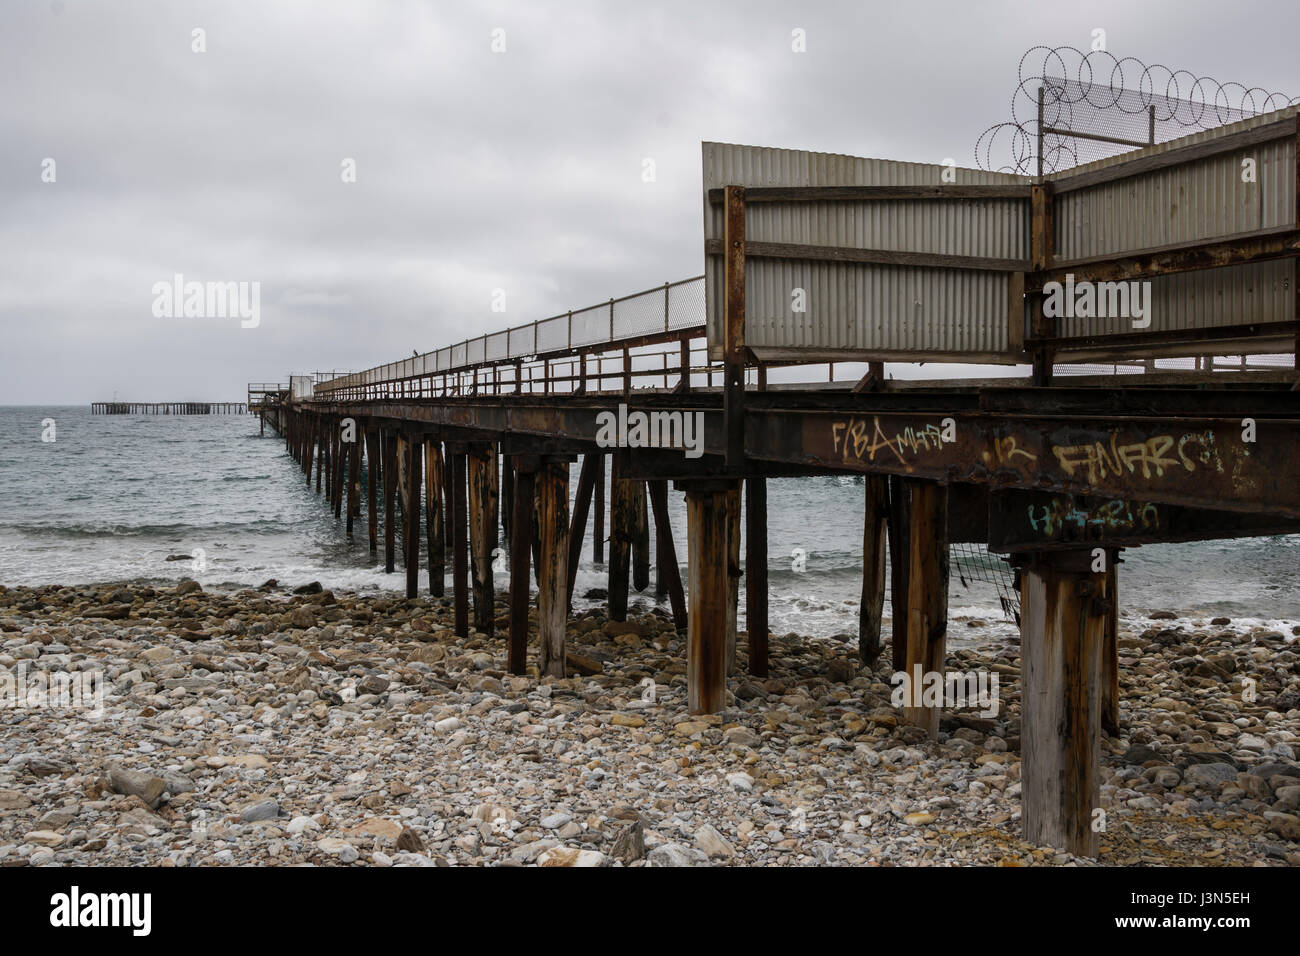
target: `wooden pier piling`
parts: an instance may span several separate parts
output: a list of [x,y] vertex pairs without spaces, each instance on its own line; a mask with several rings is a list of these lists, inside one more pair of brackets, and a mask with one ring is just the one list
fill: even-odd
[[367,463],[366,485],[367,489],[367,517],[369,550],[372,555],[377,554],[378,514],[377,505],[379,497],[378,486],[380,472],[379,433],[375,425],[372,423],[367,425],[364,434],[365,452]]
[[348,470],[346,512],[346,532],[350,538],[353,532],[354,520],[360,513],[361,458],[363,445],[362,439],[354,433],[353,440],[348,447]]
[[688,536],[689,602],[687,648],[687,679],[688,709],[691,714],[714,714],[724,709],[726,690],[729,588],[728,561],[728,496],[735,483],[727,481],[693,481],[679,484],[686,492]]
[[1100,599],[1104,605],[1105,618],[1104,639],[1102,658],[1102,697],[1101,726],[1106,733],[1116,737],[1120,735],[1119,703],[1120,698],[1118,648],[1119,625],[1118,571],[1120,549],[1108,549],[1106,555],[1106,567],[1104,589]]
[[603,564],[605,560],[605,552],[606,476],[605,453],[594,454],[595,464],[594,480],[595,484],[594,493],[593,548],[593,562],[598,565]]
[[578,566],[580,562],[583,542],[595,484],[597,455],[587,454],[583,458],[580,470],[568,540],[569,552],[567,562],[567,606],[571,608]]
[[1022,570],[1021,679],[1022,814],[1025,840],[1048,845],[1082,856],[1096,856],[1096,834],[1092,825],[1099,802],[1099,749],[1103,702],[1103,659],[1106,636],[1109,575],[1090,571],[1091,554],[1085,550],[1035,554]]
[[414,598],[418,595],[419,574],[421,491],[421,479],[422,471],[421,454],[423,443],[417,436],[407,436],[403,442],[405,453],[404,473],[406,487],[403,502],[403,511],[406,524],[405,550],[406,595],[408,599]]
[[910,524],[909,487],[902,477],[890,476],[887,481],[889,496],[888,529],[888,548],[890,567],[891,625],[891,661],[893,673],[903,672],[906,666],[906,655],[908,620],[910,545]]
[[385,573],[393,573],[395,569],[396,521],[395,513],[396,507],[397,474],[396,461],[396,436],[389,431],[385,431],[382,437],[383,459],[384,513]]
[[632,538],[632,586],[637,592],[642,592],[649,586],[650,574],[650,535],[645,481],[636,479],[631,485],[633,517]]
[[728,675],[735,671],[737,641],[740,580],[742,573],[740,565],[741,537],[741,481],[735,481],[727,494],[726,506],[727,512],[727,536],[726,567],[728,583],[727,592],[727,607],[726,667]]
[[539,670],[542,674],[557,677],[565,677],[565,637],[567,621],[568,587],[567,571],[569,522],[568,506],[569,461],[566,457],[547,458],[538,474],[537,487],[539,530],[541,534],[538,602]]
[[513,513],[511,522],[510,575],[510,627],[507,666],[512,674],[523,675],[526,671],[529,612],[529,588],[532,524],[536,462],[526,456],[515,456],[512,463],[515,476],[513,484]]
[[616,454],[612,459],[610,490],[610,545],[608,571],[608,608],[609,618],[614,621],[625,621],[627,613],[630,561],[635,522],[635,500],[632,480],[622,477],[619,459]]
[[903,707],[903,722],[924,728],[932,740],[937,739],[942,706],[915,706],[923,686],[916,676],[944,673],[949,573],[947,488],[934,482],[914,481],[910,480],[910,538],[908,618],[905,671],[911,680],[912,701]]
[[437,439],[426,439],[424,451],[425,457],[425,486],[427,553],[429,587],[431,596],[443,598],[445,591],[445,539],[443,474],[441,444]]
[[883,648],[881,634],[885,586],[887,528],[889,516],[889,503],[886,477],[879,475],[865,475],[864,480],[865,489],[862,587],[859,620],[859,656],[863,663],[873,667]]
[[467,515],[467,452],[465,444],[456,443],[447,445],[452,468],[450,493],[448,497],[450,513],[449,522],[452,533],[454,634],[465,637],[469,632],[469,623]]
[[657,576],[663,580],[665,591],[670,601],[675,627],[680,631],[687,627],[687,608],[668,510],[668,490],[666,480],[653,480],[648,482],[648,493],[654,514],[656,545]]
[[765,678],[768,674],[769,640],[768,579],[767,487],[765,478],[751,476],[745,480],[746,506],[745,564],[747,633],[749,657],[749,674]]
[[474,628],[489,635],[494,633],[494,602],[493,555],[498,543],[498,463],[495,443],[475,443],[468,454],[469,514],[473,578]]

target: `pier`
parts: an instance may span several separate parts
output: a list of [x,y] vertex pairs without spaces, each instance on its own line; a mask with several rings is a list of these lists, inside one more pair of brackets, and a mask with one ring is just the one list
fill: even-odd
[[96,402],[91,405],[92,414],[117,415],[240,415],[248,413],[249,407],[246,403],[173,402],[151,403],[123,402]]
[[[1025,839],[1095,856],[1101,735],[1120,728],[1117,628],[1123,550],[1150,543],[1300,532],[1300,380],[1293,359],[1258,370],[1243,359],[1222,372],[1215,357],[1297,353],[1295,260],[1300,250],[1300,124],[1293,108],[1197,138],[1152,146],[1117,162],[1036,178],[968,171],[948,186],[937,167],[917,166],[913,183],[883,181],[865,159],[839,182],[772,182],[777,163],[754,148],[706,145],[704,275],[487,335],[375,368],[265,392],[254,411],[282,437],[308,483],[395,574],[400,551],[407,595],[442,595],[449,563],[456,634],[494,628],[493,548],[509,542],[509,631],[501,637],[509,672],[564,676],[567,617],[582,540],[588,532],[608,572],[608,617],[623,620],[631,587],[647,586],[652,526],[661,587],[685,640],[689,711],[722,713],[734,667],[742,589],[750,674],[767,673],[767,480],[774,477],[862,474],[864,529],[859,655],[865,665],[921,674],[944,673],[951,543],[976,541],[1014,566],[1021,606],[1023,826]],[[1168,201],[1132,199],[1129,190],[1183,196],[1167,182],[1206,162],[1239,170],[1242,152],[1269,148],[1285,172],[1260,208],[1282,216],[1230,233],[1206,209],[1178,210],[1197,221],[1171,240],[1140,247],[1102,221]],[[1161,309],[1154,325],[1063,320],[1042,306],[1056,281],[1153,283]],[[885,361],[1027,364],[1029,378],[888,381]],[[1189,312],[1185,278],[1271,289],[1274,272],[1286,279],[1249,314],[1229,306],[1209,315]],[[861,229],[813,246],[799,235],[800,216],[870,218],[887,206],[902,223],[884,241]],[[946,222],[970,215],[975,242],[953,253],[949,235],[905,228],[911,220]],[[916,699],[898,719],[937,736],[943,704]],[[829,287],[871,293],[822,296],[810,313],[790,309],[797,293]],[[688,540],[675,543],[667,517],[670,503],[685,501]],[[536,631],[529,632],[529,579],[538,587]],[[571,511],[570,465],[582,460]],[[882,624],[886,593],[894,606],[889,634]],[[872,309],[902,288],[895,310]],[[1146,373],[1115,375],[1122,362]],[[862,373],[835,379],[846,363]]]

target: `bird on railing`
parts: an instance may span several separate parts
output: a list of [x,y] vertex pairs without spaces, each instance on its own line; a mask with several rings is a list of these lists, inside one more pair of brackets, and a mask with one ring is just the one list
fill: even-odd
[[418,350],[413,350],[413,357],[418,357],[419,355]]

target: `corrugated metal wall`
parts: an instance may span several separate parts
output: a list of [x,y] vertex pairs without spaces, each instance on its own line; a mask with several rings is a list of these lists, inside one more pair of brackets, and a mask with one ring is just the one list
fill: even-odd
[[[1008,275],[984,271],[759,259],[746,263],[746,345],[757,349],[858,350],[980,354],[984,360],[1015,360],[1008,350]],[[746,216],[746,240],[1028,260],[1029,254],[1029,203],[1012,200],[929,200],[849,203],[766,203],[749,205]],[[941,186],[944,166],[871,159],[795,150],[703,143],[705,239],[722,239],[723,210],[708,203],[708,189],[724,186]],[[706,261],[706,290],[710,354],[717,361],[721,355],[722,262],[712,255]],[[1029,184],[1027,177],[959,168],[956,182],[965,185]],[[804,313],[792,310],[794,289],[804,289]]]
[[[1054,197],[1055,262],[1113,256],[1296,224],[1296,108],[1292,107],[1047,176],[1065,190]],[[808,353],[865,352],[910,359],[943,354],[984,362],[1025,360],[1008,349],[1008,274],[974,270],[830,263],[752,257],[746,265],[746,343],[760,352],[784,348]],[[1016,200],[751,203],[746,210],[746,240],[1024,260],[1030,256],[1030,205]],[[1280,260],[1151,279],[1148,327],[1135,329],[1130,318],[1060,320],[1060,336],[1088,336],[1290,321],[1296,319],[1295,262]],[[725,186],[940,185],[943,167],[783,149],[703,143],[704,239],[723,239],[723,208],[708,201],[708,190]],[[1071,188],[1071,177],[1274,124],[1279,136],[1221,154],[1081,188]],[[707,317],[711,359],[722,358],[722,257],[706,256]],[[1030,184],[1029,178],[961,168],[958,185]],[[1242,182],[1242,159],[1254,159],[1254,182]],[[795,312],[792,295],[803,289],[806,313]],[[1260,342],[1260,350],[1271,350],[1277,343]]]
[[[1296,217],[1296,138],[1293,124],[1285,123],[1279,137],[1209,157],[1055,195],[1055,252],[1058,263],[1088,257],[1113,256],[1173,244],[1209,241],[1255,230],[1292,226]],[[1246,324],[1293,321],[1296,313],[1293,260],[1280,260],[1159,277],[1151,280],[1151,325],[1140,331],[1157,332]],[[1092,171],[1129,164],[1143,158],[1294,118],[1298,110],[1290,108],[1060,172],[1046,179],[1068,186],[1070,178]],[[1130,319],[1060,320],[1061,335],[1087,335],[1135,332]],[[1242,181],[1244,158],[1255,160],[1255,182]],[[1260,342],[1259,349],[1270,350],[1268,342]]]

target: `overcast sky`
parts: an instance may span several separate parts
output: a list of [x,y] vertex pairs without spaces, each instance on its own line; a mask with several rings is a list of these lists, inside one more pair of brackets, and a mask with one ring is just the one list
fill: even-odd
[[[97,399],[242,401],[248,380],[283,381],[289,372],[364,367],[703,272],[700,142],[711,140],[973,166],[974,143],[986,126],[1007,119],[1020,55],[1034,44],[1089,46],[1093,28],[1104,28],[1110,53],[1300,95],[1294,47],[1300,13],[1294,0],[1255,3],[1177,2],[1002,3],[994,2],[534,2],[100,2],[4,0],[0,19],[0,404],[83,404]],[[261,282],[260,325],[243,329],[237,319],[155,317],[153,285],[179,273],[188,280]],[[806,32],[806,53],[790,49],[795,28]],[[356,183],[343,183],[344,160],[356,160]],[[497,288],[506,290],[505,314],[490,309]],[[205,31],[206,52],[193,52],[195,28]],[[642,181],[644,159],[655,161],[655,182]],[[504,31],[505,52],[491,50],[497,29]],[[41,181],[53,158],[55,182]]]

